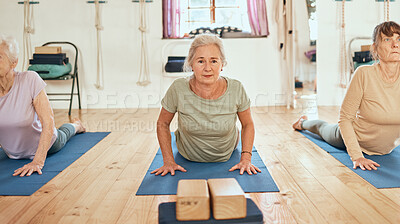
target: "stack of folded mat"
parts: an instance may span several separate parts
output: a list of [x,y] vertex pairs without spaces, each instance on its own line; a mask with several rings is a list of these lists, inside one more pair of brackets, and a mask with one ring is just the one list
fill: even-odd
[[33,55],[33,59],[30,59],[30,64],[28,70],[35,71],[43,78],[46,79],[57,78],[70,73],[72,69],[72,67],[66,54],[61,52],[61,47],[56,47],[45,46],[41,47],[36,47]]
[[165,66],[165,71],[168,72],[183,72],[183,68],[184,62],[186,57],[178,56],[168,56],[168,61]]

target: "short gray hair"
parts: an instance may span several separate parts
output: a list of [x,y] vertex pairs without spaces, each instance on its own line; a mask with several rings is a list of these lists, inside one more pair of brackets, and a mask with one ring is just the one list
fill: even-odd
[[188,72],[192,71],[191,65],[192,65],[197,48],[200,47],[208,45],[213,45],[217,46],[220,52],[220,57],[222,61],[222,66],[226,66],[227,63],[224,50],[223,44],[221,39],[217,36],[213,34],[200,34],[202,35],[197,35],[194,39],[189,50],[189,53],[185,60],[184,64],[183,69],[184,72]]
[[6,46],[5,52],[10,61],[13,63],[17,61],[19,52],[19,47],[17,42],[15,38],[11,36],[3,35],[5,34],[0,34],[0,46],[2,45]]

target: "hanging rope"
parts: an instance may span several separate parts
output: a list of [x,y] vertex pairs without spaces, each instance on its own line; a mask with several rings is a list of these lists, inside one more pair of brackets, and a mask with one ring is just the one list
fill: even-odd
[[348,83],[347,76],[347,57],[346,44],[345,21],[345,4],[346,0],[342,0],[342,4],[341,23],[341,38],[340,45],[341,43],[340,49],[341,65],[341,69],[340,84],[339,82],[340,87],[345,88],[346,88]]
[[386,21],[389,21],[389,6],[390,0],[385,0],[384,10],[385,18]]
[[141,33],[141,52],[140,69],[139,78],[136,84],[140,86],[146,86],[151,83],[150,80],[149,68],[148,64],[147,45],[147,39],[146,34],[147,30],[146,13],[146,5],[145,0],[140,0],[140,25],[139,29]]
[[94,84],[97,89],[103,89],[104,87],[104,81],[103,62],[102,48],[101,39],[101,32],[104,28],[102,25],[102,19],[101,21],[102,16],[101,11],[101,7],[99,1],[100,0],[96,0],[94,1],[95,5],[95,22],[97,41],[97,79],[95,84]]
[[23,43],[23,59],[22,70],[26,70],[28,66],[29,58],[32,54],[31,35],[35,33],[34,24],[34,19],[33,4],[30,4],[30,0],[26,0],[28,1],[24,1],[24,22]]

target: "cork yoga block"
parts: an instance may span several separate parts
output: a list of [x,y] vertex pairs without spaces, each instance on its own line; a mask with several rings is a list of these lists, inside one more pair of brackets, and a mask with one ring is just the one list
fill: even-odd
[[208,220],[210,217],[210,201],[209,192],[208,188],[207,181],[203,179],[191,180],[190,178],[185,180],[180,180],[178,183],[177,193],[176,212],[176,219],[180,221]]
[[219,179],[208,179],[208,185],[210,192],[211,198],[212,208],[214,219],[218,220],[225,219],[234,219],[245,218],[247,213],[246,208],[246,200],[244,192],[241,188],[238,182],[233,178],[223,178]]
[[63,53],[60,51],[62,51],[61,47],[57,46],[43,46],[39,47],[35,47],[35,53],[38,54],[58,54]]

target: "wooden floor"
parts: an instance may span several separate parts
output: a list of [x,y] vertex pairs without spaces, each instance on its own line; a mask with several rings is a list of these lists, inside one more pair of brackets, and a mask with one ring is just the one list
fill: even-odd
[[[158,223],[158,203],[177,200],[175,196],[134,196],[158,148],[155,131],[159,109],[123,110],[111,110],[83,110],[79,113],[74,110],[72,117],[80,117],[89,131],[111,131],[111,134],[52,180],[31,196],[0,196],[0,223]],[[256,126],[256,134],[255,145],[279,188],[281,193],[256,193],[248,194],[264,213],[264,223],[400,223],[400,189],[377,189],[351,171],[291,128],[291,123],[303,112],[303,108],[287,110],[282,107],[267,107],[263,108],[251,108]],[[320,118],[332,122],[337,122],[338,107],[319,107],[317,111]],[[69,121],[66,110],[55,110],[56,124],[58,126]]]

